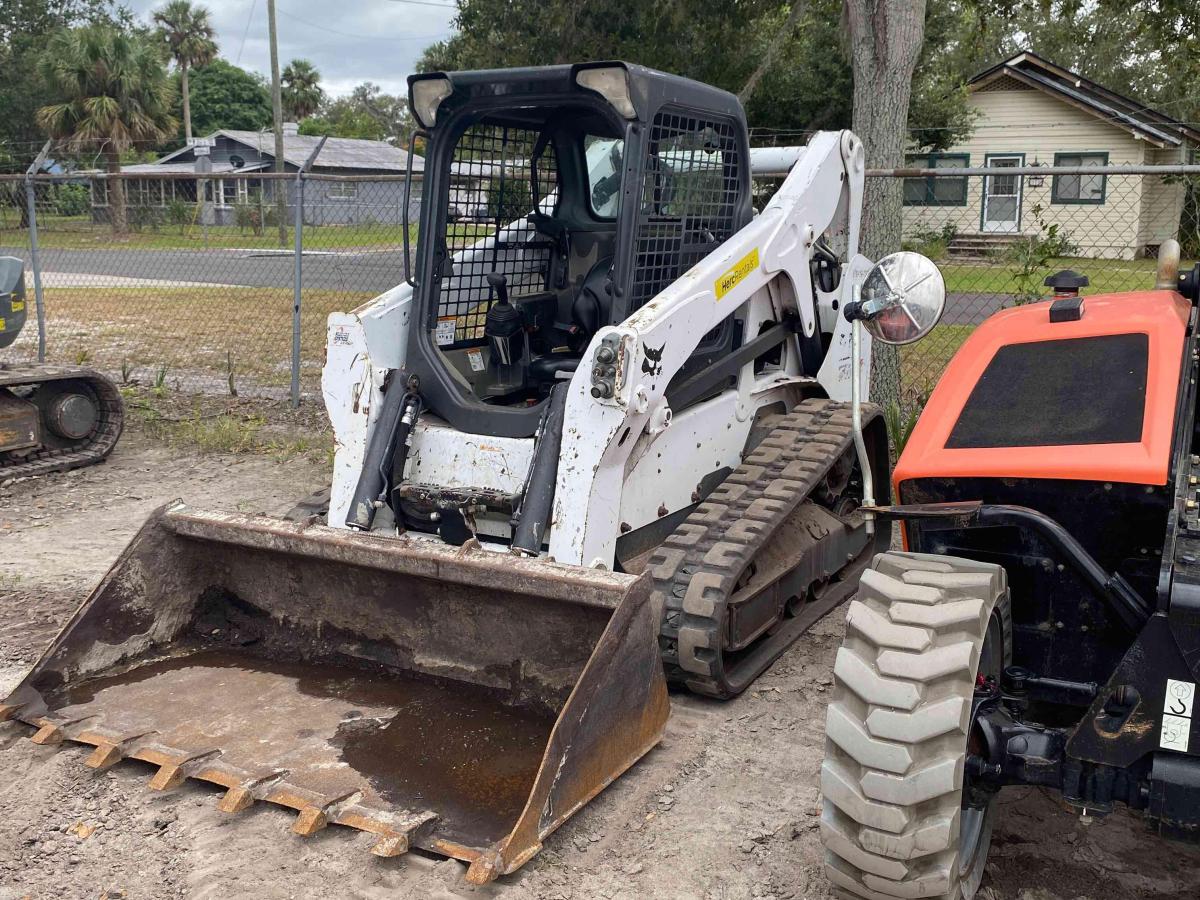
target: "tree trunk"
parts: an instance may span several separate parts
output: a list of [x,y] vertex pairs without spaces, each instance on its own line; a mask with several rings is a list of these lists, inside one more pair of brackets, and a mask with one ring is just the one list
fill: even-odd
[[[108,179],[108,190],[110,222],[114,235],[125,235],[128,231],[128,221],[126,203],[125,182],[118,177]],[[121,171],[120,154],[114,150],[107,150],[105,156],[109,175],[119,175]]]
[[[853,80],[852,130],[863,140],[867,168],[893,168],[903,165],[913,73],[920,54],[924,36],[925,0],[845,0]],[[875,260],[900,249],[902,224],[902,182],[898,178],[866,178],[860,252]],[[872,370],[873,400],[885,405],[902,402],[898,350],[875,341]]]
[[182,105],[186,142],[190,144],[193,136],[190,112],[189,69],[186,60],[180,62]]

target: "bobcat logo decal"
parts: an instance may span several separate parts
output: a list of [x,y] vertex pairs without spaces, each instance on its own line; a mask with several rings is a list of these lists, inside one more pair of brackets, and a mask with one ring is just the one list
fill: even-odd
[[652,376],[656,376],[662,373],[663,369],[661,362],[661,358],[665,348],[665,343],[656,350],[648,345],[643,346],[645,357],[642,362],[642,372]]

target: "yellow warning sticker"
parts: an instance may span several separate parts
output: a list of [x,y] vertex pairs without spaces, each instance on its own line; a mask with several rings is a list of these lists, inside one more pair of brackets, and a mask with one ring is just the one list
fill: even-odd
[[0,333],[4,332],[6,328],[6,323],[4,318],[0,318]]
[[731,268],[719,277],[715,283],[714,288],[716,300],[719,301],[750,274],[760,266],[759,250],[755,248],[740,260]]
[[25,311],[25,301],[21,300],[11,300],[11,309],[13,313]]

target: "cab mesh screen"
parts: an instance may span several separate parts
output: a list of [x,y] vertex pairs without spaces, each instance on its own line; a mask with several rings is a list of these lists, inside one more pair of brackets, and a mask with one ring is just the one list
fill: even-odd
[[[533,174],[537,180],[537,203],[543,212],[552,212],[550,206],[557,203],[559,184],[557,163],[552,141],[539,148],[540,131],[478,122],[462,134],[455,147],[448,189],[447,249],[452,253],[527,216],[534,209]],[[453,341],[448,330],[438,341],[443,348],[482,344],[486,312],[497,297],[484,278],[492,270],[506,273],[510,295],[544,291],[549,268],[551,242],[532,236],[523,236],[515,241],[497,239],[487,251],[455,262],[452,273],[441,281],[438,302],[438,320],[453,320]]]
[[1138,442],[1142,436],[1146,392],[1149,340],[1146,334],[1117,335],[1006,345],[995,355],[971,393],[947,441],[946,449],[1055,446]]
[[724,120],[700,118],[666,107],[658,112],[650,129],[649,151],[635,233],[635,263],[630,310],[638,309],[738,230],[741,195],[739,148],[733,123]]

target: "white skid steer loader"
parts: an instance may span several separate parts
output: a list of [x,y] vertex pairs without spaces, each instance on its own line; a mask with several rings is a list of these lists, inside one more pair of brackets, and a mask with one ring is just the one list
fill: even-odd
[[[847,596],[866,561],[887,543],[860,507],[888,491],[888,443],[879,411],[848,402],[865,380],[870,338],[855,356],[854,328],[845,315],[872,268],[857,252],[864,172],[863,146],[851,132],[817,133],[806,147],[750,152],[743,109],[730,93],[637,66],[606,63],[413,76],[409,95],[426,147],[420,179],[420,228],[412,277],[352,313],[331,315],[323,387],[337,446],[328,506],[294,518],[210,514],[174,504],[154,515],[0,712],[36,727],[35,741],[93,744],[89,765],[102,768],[130,756],[159,766],[151,786],[166,790],[188,777],[221,785],[229,813],[263,800],[297,809],[300,835],[337,823],[376,834],[375,853],[388,857],[418,846],[470,862],[469,880],[481,883],[522,866],[548,834],[659,741],[668,712],[667,680],[718,698],[738,694],[815,620]],[[753,172],[783,176],[782,185],[757,215],[751,206]]]

